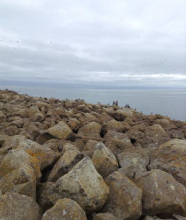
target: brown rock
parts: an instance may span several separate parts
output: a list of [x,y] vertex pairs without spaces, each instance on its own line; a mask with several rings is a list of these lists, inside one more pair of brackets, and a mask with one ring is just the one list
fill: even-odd
[[119,122],[114,119],[113,119],[109,121],[103,126],[102,130],[102,134],[104,135],[110,130],[114,130],[118,132],[123,132],[124,128],[121,122]]
[[186,187],[186,140],[182,140],[176,139],[167,142],[159,147],[151,156],[151,163],[149,167],[151,169],[160,169],[172,174],[177,181],[185,185]]
[[151,215],[156,215],[162,213],[167,213],[178,214],[186,216],[186,188],[181,184],[176,181],[172,176],[172,175],[160,170],[152,170],[151,172],[147,172],[146,175],[137,178],[136,183],[142,190],[143,192],[143,206],[144,214]]
[[97,141],[89,139],[85,145],[82,151],[83,154],[90,157],[91,158],[92,158],[95,148],[98,143]]
[[117,109],[119,110],[115,111],[113,115],[116,120],[120,121],[124,121],[127,117],[132,118],[134,118],[134,112],[133,114],[134,110],[132,109],[127,108],[123,108],[121,109]]
[[85,213],[83,209],[74,201],[70,199],[65,198],[63,199],[59,199],[53,207],[45,212],[42,218],[42,220],[71,220],[69,219],[76,220],[87,220],[86,214]]
[[57,181],[58,179],[67,173],[82,159],[83,159],[83,154],[80,154],[80,152],[76,150],[72,149],[67,149],[69,150],[66,150],[59,160],[57,162],[53,168],[48,178],[48,181],[53,182]]
[[121,219],[131,219],[129,220],[137,219],[141,216],[142,212],[142,193],[141,189],[138,188],[138,186],[125,176],[116,171],[107,177],[106,182],[109,187],[110,192],[109,194],[109,198],[107,202],[101,211],[106,212],[112,213],[116,218]]
[[16,193],[10,192],[12,193],[7,193],[0,198],[0,218],[3,220],[26,220],[24,219],[31,220],[40,220],[41,218],[41,211],[37,203],[31,198],[27,196]]
[[72,132],[68,125],[64,122],[62,121],[60,122],[56,125],[48,129],[47,132],[51,135],[59,139],[67,139],[71,136]]
[[101,130],[101,125],[95,122],[91,122],[85,125],[81,128],[79,129],[78,136],[84,138],[99,140],[101,140],[100,134]]
[[105,178],[113,172],[118,170],[118,163],[116,158],[110,150],[101,142],[96,145],[94,153],[92,159],[92,161],[96,169],[100,175],[104,178]]
[[100,213],[96,215],[95,215],[92,220],[118,220],[110,213]]

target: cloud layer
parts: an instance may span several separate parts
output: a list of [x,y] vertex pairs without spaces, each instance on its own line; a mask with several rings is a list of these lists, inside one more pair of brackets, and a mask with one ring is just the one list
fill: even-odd
[[114,1],[108,0],[95,1],[85,0],[72,0],[66,1],[56,0],[52,1],[46,0],[16,0],[0,1],[1,26],[0,24],[0,79],[8,81],[23,81],[82,84],[98,85],[133,86],[186,86],[186,4],[185,0],[158,0],[154,1],[142,0],[118,0]]

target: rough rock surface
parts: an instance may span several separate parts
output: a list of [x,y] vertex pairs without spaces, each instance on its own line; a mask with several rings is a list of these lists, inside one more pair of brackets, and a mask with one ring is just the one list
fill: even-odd
[[[105,220],[156,219],[172,219],[183,220],[185,215],[186,165],[186,122],[173,120],[168,117],[157,114],[146,115],[128,107],[120,107],[116,105],[90,104],[81,99],[71,100],[61,100],[53,98],[32,97],[7,90],[0,90],[0,220],[32,219],[41,220],[43,215],[38,214],[39,205],[44,213],[52,213],[53,220],[57,214],[58,201],[71,199],[69,205],[73,203],[75,207],[79,206],[87,215],[87,220]],[[83,218],[78,210],[77,218]],[[142,193],[143,189],[143,203],[142,200]],[[70,210],[68,214],[73,214]]]
[[141,216],[142,212],[142,191],[138,186],[125,176],[120,173],[117,171],[110,175],[106,178],[106,182],[108,186],[110,191],[109,196],[109,198],[107,202],[103,208],[102,211],[112,213],[116,218],[121,219],[129,219],[134,220],[132,219],[137,219]]
[[144,212],[148,215],[156,215],[162,213],[166,213],[177,214],[186,216],[186,188],[181,184],[176,181],[172,176],[172,175],[160,170],[152,170],[151,172],[147,172],[145,175],[140,177],[136,179],[136,184],[142,189],[143,193],[143,208]]
[[71,220],[87,220],[86,214],[85,213],[81,207],[74,201],[70,199],[65,198],[63,199],[59,199],[53,207],[45,212],[43,215],[42,220]]

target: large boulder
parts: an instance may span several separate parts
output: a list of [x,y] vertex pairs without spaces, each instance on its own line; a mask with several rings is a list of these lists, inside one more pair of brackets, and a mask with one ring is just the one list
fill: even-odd
[[92,158],[95,148],[98,143],[97,141],[89,139],[83,148],[82,153],[85,155],[90,157],[91,158]]
[[94,211],[98,210],[104,205],[108,198],[109,190],[108,186],[106,184],[100,174],[98,174],[90,158],[89,157],[85,157],[71,169],[68,173],[63,176],[54,184],[48,184],[41,189],[40,194],[40,199],[39,203],[43,206],[51,206],[56,203],[57,200],[63,198],[69,198],[75,201],[84,209],[86,213],[90,213]]
[[32,197],[34,199],[36,199],[36,177],[35,177],[33,168],[25,164],[23,165],[25,166],[19,167],[9,172],[4,176],[0,179],[0,189],[3,194],[10,191],[18,192],[18,193]]
[[78,136],[82,138],[86,138],[90,139],[101,140],[101,139],[100,135],[102,126],[96,122],[90,122],[79,129]]
[[82,154],[77,150],[73,149],[69,149],[67,150],[66,150],[59,160],[57,162],[53,168],[48,178],[48,181],[53,182],[57,181],[58,179],[67,173],[82,159],[83,159],[83,154]]
[[43,215],[42,220],[71,220],[87,220],[86,214],[85,213],[83,209],[74,201],[70,199],[66,198],[62,199],[59,199],[53,207],[45,212]]
[[185,185],[186,187],[186,140],[183,140],[176,139],[169,141],[159,147],[151,156],[151,163],[149,167],[151,169],[160,169],[172,174],[177,181]]
[[26,220],[24,219],[31,220],[40,220],[41,218],[41,211],[38,204],[31,198],[27,196],[16,193],[10,192],[3,195],[0,198],[0,219],[5,220]]
[[117,219],[125,219],[134,220],[139,219],[142,213],[142,190],[134,183],[124,175],[116,171],[110,175],[106,178],[106,182],[109,187],[109,198],[107,202],[101,211],[106,212],[112,213]]
[[104,178],[105,178],[113,172],[118,170],[118,163],[116,158],[113,154],[110,149],[106,147],[103,143],[102,143],[101,142],[96,145],[94,153],[92,159],[92,161],[96,169],[100,175]]
[[110,213],[99,213],[95,215],[92,220],[118,220]]
[[70,128],[65,122],[62,121],[60,122],[56,125],[48,129],[47,132],[48,133],[53,136],[59,139],[66,139],[70,138],[72,134],[72,130]]
[[134,118],[134,111],[133,109],[125,108],[121,108],[123,109],[119,109],[114,112],[113,115],[114,118],[119,121],[124,121],[127,117],[132,118]]
[[172,176],[172,175],[160,170],[153,170],[151,171],[146,173],[145,175],[140,177],[135,180],[136,184],[140,187],[143,192],[143,206],[144,214],[151,215],[155,215],[163,213],[176,214],[178,214],[186,216],[186,188],[181,184],[176,181]]

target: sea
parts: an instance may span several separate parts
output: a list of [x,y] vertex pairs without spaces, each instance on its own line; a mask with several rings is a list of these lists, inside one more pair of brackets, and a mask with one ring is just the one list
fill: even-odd
[[106,89],[94,88],[83,88],[51,86],[43,86],[39,85],[35,86],[5,85],[0,85],[0,89],[7,89],[12,90],[18,92],[22,94],[27,94],[31,96],[39,97],[56,98],[61,100],[68,99],[72,100],[79,99],[83,99],[89,103],[96,104],[99,102],[102,104],[107,104],[112,105],[113,101],[117,100],[120,107],[124,107],[127,103],[132,108],[138,111],[148,115],[153,114],[160,114],[164,116],[167,116],[174,120],[186,121],[186,89],[162,89],[142,88],[134,89],[136,88],[118,89],[113,89],[104,88]]

